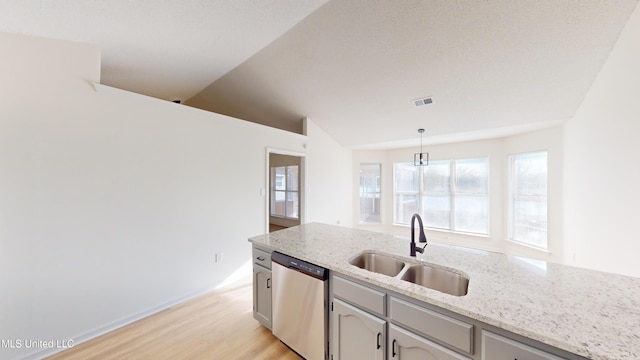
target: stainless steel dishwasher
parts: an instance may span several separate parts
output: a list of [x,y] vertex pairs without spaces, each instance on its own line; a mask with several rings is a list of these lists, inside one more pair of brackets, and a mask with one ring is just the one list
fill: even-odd
[[289,256],[278,252],[272,252],[272,322],[273,334],[289,347],[307,360],[325,360],[328,352],[328,270],[318,266]]

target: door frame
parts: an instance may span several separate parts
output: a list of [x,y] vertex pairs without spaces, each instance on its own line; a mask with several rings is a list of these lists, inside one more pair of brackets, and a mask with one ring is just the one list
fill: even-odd
[[269,233],[270,211],[270,200],[271,194],[270,185],[270,154],[285,155],[299,157],[300,159],[300,164],[299,203],[299,218],[300,224],[304,224],[306,217],[306,158],[306,154],[304,153],[281,149],[266,147],[265,186],[265,233]]

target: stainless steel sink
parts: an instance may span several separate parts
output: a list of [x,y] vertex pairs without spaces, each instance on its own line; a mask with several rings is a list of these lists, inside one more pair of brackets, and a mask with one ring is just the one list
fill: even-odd
[[455,272],[444,269],[426,265],[415,265],[408,268],[406,272],[402,275],[401,280],[407,281],[419,285],[448,294],[456,296],[463,296],[467,294],[469,279],[463,275]]
[[390,256],[378,253],[369,252],[364,252],[349,261],[350,264],[369,271],[382,274],[393,277],[399,274],[406,264],[402,261],[394,258]]

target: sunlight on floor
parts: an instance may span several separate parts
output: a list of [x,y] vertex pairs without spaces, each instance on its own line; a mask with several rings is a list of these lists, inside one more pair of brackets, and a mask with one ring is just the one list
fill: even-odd
[[249,260],[226,278],[216,287],[216,289],[221,288],[248,278],[251,279],[252,269],[252,260]]

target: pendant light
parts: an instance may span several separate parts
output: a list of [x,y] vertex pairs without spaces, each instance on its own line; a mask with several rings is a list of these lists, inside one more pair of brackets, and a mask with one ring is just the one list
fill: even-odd
[[424,153],[423,151],[422,140],[423,134],[425,130],[421,128],[417,130],[420,135],[420,153],[414,153],[414,166],[428,166],[429,158],[429,153]]

